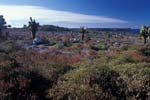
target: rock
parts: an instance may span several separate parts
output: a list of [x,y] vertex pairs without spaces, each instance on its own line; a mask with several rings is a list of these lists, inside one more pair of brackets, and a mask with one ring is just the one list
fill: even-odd
[[81,41],[79,39],[73,38],[72,43],[79,43]]
[[112,45],[115,47],[119,47],[120,45],[120,43],[118,42],[116,42]]
[[34,46],[35,45],[46,44],[48,44],[50,42],[44,39],[39,38],[35,38],[33,41]]

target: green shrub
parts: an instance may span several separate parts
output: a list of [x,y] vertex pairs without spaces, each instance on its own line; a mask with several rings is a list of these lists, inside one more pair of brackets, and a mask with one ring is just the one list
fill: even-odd
[[77,68],[67,73],[61,78],[58,81],[54,88],[50,89],[48,95],[48,96],[51,100],[52,98],[56,100],[67,100],[71,99],[76,100],[85,100],[85,98],[91,100],[98,100],[96,99],[105,100],[115,100],[116,98],[119,100],[126,100],[126,94],[127,90],[125,82],[121,79],[119,78],[119,74],[116,72],[112,70],[107,66],[96,66],[86,65],[82,65]]
[[145,48],[141,48],[140,51],[146,56],[150,56],[150,48],[143,47]]
[[121,49],[125,51],[129,49],[131,47],[128,45],[124,45],[124,47],[123,45]]
[[114,70],[118,72],[119,73],[121,78],[127,83],[127,87],[129,90],[129,94],[130,98],[134,98],[136,100],[147,100],[148,98],[148,94],[150,90],[150,88],[147,84],[149,83],[149,72],[150,64],[148,63],[138,63],[136,64],[123,64],[115,66],[112,66]]
[[103,44],[99,44],[99,45],[92,46],[91,49],[98,51],[99,50],[108,50],[108,46]]
[[64,46],[64,43],[58,43],[54,45],[54,48],[60,49],[64,48],[65,44]]
[[146,56],[145,56],[140,52],[137,50],[129,50],[125,51],[121,51],[119,55],[119,53],[115,55],[115,57],[116,58],[112,59],[111,63],[116,64],[116,65],[119,64],[134,63],[146,62]]
[[100,50],[108,50],[108,46],[103,44],[101,44],[96,47]]
[[150,77],[150,65],[148,63],[144,69],[145,74],[149,77]]
[[133,56],[125,55],[118,55],[120,56],[110,62],[116,65],[120,64],[133,63],[135,62],[133,58],[131,57]]

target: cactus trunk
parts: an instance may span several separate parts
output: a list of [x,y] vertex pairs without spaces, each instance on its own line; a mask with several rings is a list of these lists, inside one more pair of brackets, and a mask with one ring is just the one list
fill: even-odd
[[36,37],[36,36],[35,32],[31,32],[32,39],[35,39]]
[[81,40],[84,41],[84,33],[82,33],[81,36]]
[[30,17],[29,26],[29,28],[31,32],[32,39],[35,39],[36,37],[36,32],[38,31],[39,23],[37,23],[34,19],[33,21],[32,17]]
[[144,46],[147,42],[147,37],[144,37]]

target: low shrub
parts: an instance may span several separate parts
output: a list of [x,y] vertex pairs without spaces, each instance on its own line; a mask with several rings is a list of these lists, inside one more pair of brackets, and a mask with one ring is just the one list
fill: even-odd
[[148,94],[150,90],[150,86],[146,85],[149,84],[149,72],[150,64],[146,63],[138,63],[136,64],[124,64],[116,66],[113,66],[113,69],[119,73],[121,78],[127,83],[127,87],[129,90],[129,96],[130,98],[134,98],[136,100],[147,100],[149,99]]
[[114,71],[108,68],[108,66],[86,66],[81,66],[78,68],[73,70],[68,73],[66,73],[63,77],[59,79],[57,83],[53,88],[49,90],[48,97],[49,98],[53,100],[67,100],[71,99],[75,100],[85,100],[85,98],[89,100],[117,100],[126,100],[127,97],[126,92],[128,91],[126,87],[126,83],[121,79],[119,77],[120,75]]
[[140,51],[146,56],[150,56],[150,48],[143,47],[145,48],[141,48]]
[[0,52],[6,52],[7,53],[17,51],[22,49],[23,48],[14,41],[8,40],[9,41],[2,42],[0,45]]
[[146,57],[140,52],[136,50],[127,50],[129,51],[124,51],[117,55],[116,56],[112,61],[112,63],[117,64],[133,63],[145,62],[146,61]]
[[108,46],[103,44],[99,44],[99,45],[92,46],[91,49],[98,51],[99,50],[108,50],[109,47]]

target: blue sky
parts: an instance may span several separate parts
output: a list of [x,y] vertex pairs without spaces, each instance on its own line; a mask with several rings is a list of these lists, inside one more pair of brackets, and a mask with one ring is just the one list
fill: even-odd
[[89,27],[127,27],[138,28],[142,25],[149,25],[150,21],[150,17],[149,8],[150,0],[11,0],[13,1],[7,0],[0,0],[0,16],[2,13],[6,19],[8,24],[12,24],[12,26],[23,26],[23,24],[27,24],[28,22],[29,17],[32,16],[38,21],[42,24],[53,24],[61,26],[70,27],[79,27],[83,25]]

